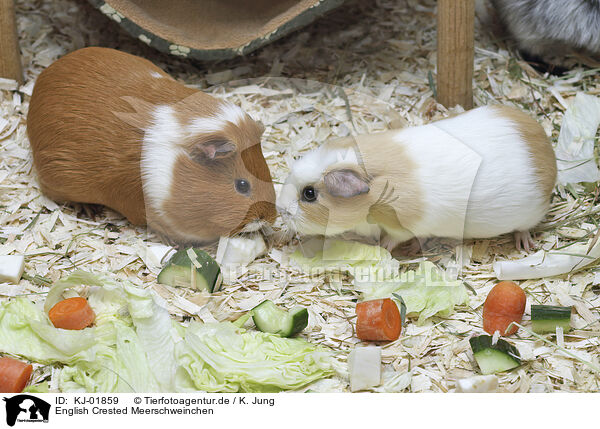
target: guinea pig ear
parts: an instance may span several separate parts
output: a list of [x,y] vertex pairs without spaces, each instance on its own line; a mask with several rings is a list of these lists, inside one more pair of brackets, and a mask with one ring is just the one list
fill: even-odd
[[197,162],[203,163],[225,158],[232,156],[237,149],[237,146],[230,140],[223,138],[215,138],[195,143],[191,148],[189,152],[190,157]]
[[327,190],[332,196],[348,198],[369,192],[370,188],[366,180],[358,173],[350,169],[340,169],[338,170],[333,170],[327,173],[324,178],[324,182]]

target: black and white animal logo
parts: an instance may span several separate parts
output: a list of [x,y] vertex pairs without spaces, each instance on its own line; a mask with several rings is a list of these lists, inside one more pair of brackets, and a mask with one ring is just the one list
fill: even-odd
[[12,427],[17,421],[22,422],[48,422],[51,405],[45,401],[34,396],[22,394],[24,395],[17,395],[10,398],[4,398],[6,409],[6,419],[7,425]]

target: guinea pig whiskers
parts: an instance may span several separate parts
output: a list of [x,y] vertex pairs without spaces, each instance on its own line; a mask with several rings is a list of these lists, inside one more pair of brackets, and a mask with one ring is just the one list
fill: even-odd
[[269,223],[262,219],[256,219],[246,224],[239,232],[240,233],[256,232],[260,232],[264,235],[272,234],[273,230]]
[[386,182],[382,191],[380,195],[374,205],[381,204],[390,204],[398,200],[399,196],[396,195],[394,199],[395,188],[388,189],[389,187],[389,182]]
[[259,230],[263,236],[270,236],[274,234],[274,230],[272,226],[270,224],[264,223],[262,224]]
[[276,235],[275,241],[277,245],[285,244],[291,241],[299,236],[296,225],[294,220],[291,216],[287,216],[282,211],[281,216],[283,223],[281,228]]

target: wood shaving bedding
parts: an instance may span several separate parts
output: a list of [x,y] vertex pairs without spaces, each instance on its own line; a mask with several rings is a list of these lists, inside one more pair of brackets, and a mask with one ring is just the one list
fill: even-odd
[[[33,280],[36,275],[52,283],[76,268],[95,271],[130,280],[141,287],[151,287],[167,301],[172,317],[209,321],[235,320],[262,299],[271,299],[285,307],[308,306],[311,321],[302,336],[309,341],[331,347],[343,367],[348,352],[360,342],[354,335],[356,293],[348,276],[308,275],[288,265],[288,241],[277,242],[270,252],[253,263],[215,295],[156,284],[157,266],[148,259],[149,247],[160,239],[146,229],[131,226],[123,217],[107,209],[94,220],[83,215],[77,206],[59,205],[42,196],[34,175],[26,133],[26,113],[36,76],[64,53],[89,45],[109,46],[148,58],[182,82],[233,102],[267,125],[262,147],[277,187],[283,182],[294,159],[329,138],[426,123],[447,116],[450,112],[433,99],[436,57],[435,0],[380,0],[376,4],[353,2],[307,27],[247,57],[214,64],[195,64],[157,52],[131,37],[82,0],[56,0],[52,2],[16,0],[17,18],[26,82],[21,88],[13,80],[0,80],[0,255],[17,253],[26,255],[26,278],[17,286],[0,283],[0,300],[22,295],[43,303],[47,286]],[[475,292],[467,306],[461,306],[447,319],[434,317],[421,326],[410,320],[397,341],[383,345],[384,384],[375,391],[430,392],[453,391],[456,379],[479,374],[468,343],[469,336],[482,333],[481,310],[486,294],[496,282],[492,268],[493,261],[523,257],[515,249],[511,236],[463,243],[437,239],[428,241],[425,256],[441,266],[460,266],[459,275]],[[502,103],[516,106],[536,117],[556,143],[564,111],[578,91],[600,95],[599,70],[576,66],[562,77],[541,74],[516,57],[503,41],[487,33],[488,24],[476,23],[474,87],[475,104]],[[531,303],[574,305],[573,330],[563,336],[561,341],[570,352],[599,366],[600,354],[600,271],[594,263],[575,275],[521,282]],[[499,390],[509,392],[598,391],[599,375],[577,360],[520,331],[508,340],[516,345],[524,359],[522,368],[499,375]],[[535,230],[538,244],[547,249],[588,240],[598,226],[597,184],[557,188],[547,220]],[[339,378],[318,381],[308,388],[318,391],[349,391],[348,381],[341,370]],[[34,381],[55,380],[52,367],[35,365]],[[408,269],[419,260],[400,256],[402,269]],[[215,246],[206,249],[214,255]]]

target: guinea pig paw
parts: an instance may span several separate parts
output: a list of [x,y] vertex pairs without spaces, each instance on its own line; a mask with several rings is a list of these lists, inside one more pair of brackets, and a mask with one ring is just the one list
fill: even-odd
[[401,240],[398,240],[389,235],[385,235],[381,240],[380,245],[384,248],[390,252],[399,244],[400,244]]
[[523,250],[528,253],[536,247],[536,244],[531,235],[529,231],[515,231],[514,234],[515,243],[516,247],[519,252]]
[[104,211],[104,206],[97,204],[88,204],[83,203],[75,205],[77,215],[80,217],[86,217],[94,221],[101,217]]
[[400,251],[402,255],[409,257],[415,257],[423,254],[424,245],[427,240],[425,239],[420,239],[414,236],[412,239],[403,242],[402,246]]

